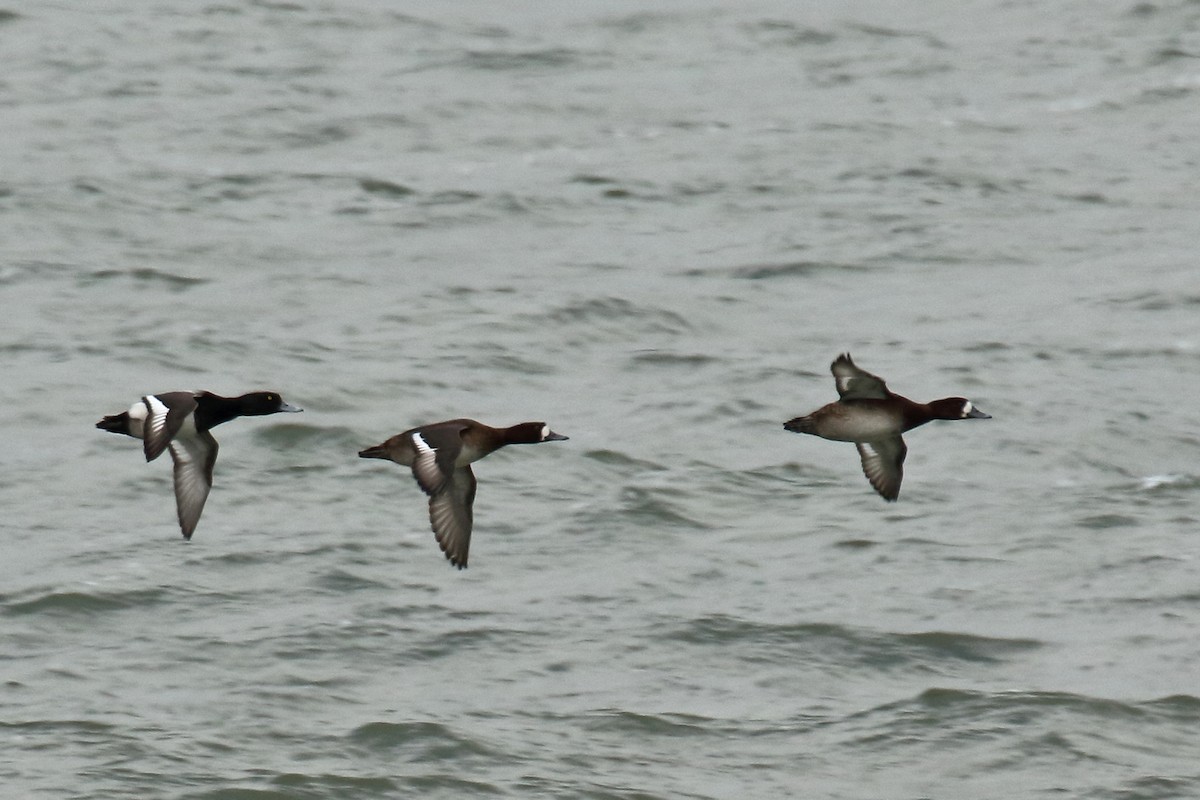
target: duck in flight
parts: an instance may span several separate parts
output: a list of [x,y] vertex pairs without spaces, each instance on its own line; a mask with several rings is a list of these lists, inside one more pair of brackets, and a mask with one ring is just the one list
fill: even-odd
[[241,416],[258,416],[303,410],[284,402],[277,392],[255,392],[236,397],[224,397],[205,391],[177,391],[142,397],[125,412],[105,417],[95,425],[100,429],[141,439],[146,460],[153,461],[169,448],[174,464],[174,487],[179,525],[185,541],[191,539],[212,485],[214,467],[219,445],[210,432],[212,428]]
[[470,464],[500,448],[512,444],[564,441],[569,438],[553,432],[544,422],[526,422],[506,428],[494,428],[470,419],[456,419],[413,428],[396,435],[379,445],[359,451],[359,457],[390,460],[410,468],[419,486],[429,497],[429,517],[436,540],[450,563],[459,569],[466,569],[473,522],[473,502],[476,492],[476,480]]
[[846,352],[830,364],[840,399],[809,414],[784,423],[785,430],[815,435],[828,440],[854,442],[860,454],[863,471],[873,488],[887,501],[895,501],[899,494],[907,448],[901,434],[934,420],[990,419],[990,415],[983,413],[964,397],[950,397],[920,404],[890,391],[883,380],[857,367]]

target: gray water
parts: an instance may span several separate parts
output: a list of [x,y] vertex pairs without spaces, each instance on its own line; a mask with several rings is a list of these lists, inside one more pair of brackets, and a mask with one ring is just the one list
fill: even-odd
[[[0,632],[0,794],[7,798],[900,798],[1192,798],[1200,796],[1200,403],[1200,6],[1194,2],[1005,2],[588,4],[326,2],[112,3],[8,3],[0,13],[0,431]],[[196,387],[226,394],[273,388],[307,411],[223,425],[215,487],[192,543],[178,536],[166,460],[145,464],[138,443],[91,427],[143,394]],[[470,570],[453,571],[432,541],[423,495],[404,469],[354,453],[414,424],[462,415],[499,425],[543,419],[571,441],[502,451],[481,462]],[[914,430],[900,502],[885,504],[864,481],[853,446],[785,433],[780,423],[836,397],[827,364],[842,350],[910,398],[965,394],[995,418]]]

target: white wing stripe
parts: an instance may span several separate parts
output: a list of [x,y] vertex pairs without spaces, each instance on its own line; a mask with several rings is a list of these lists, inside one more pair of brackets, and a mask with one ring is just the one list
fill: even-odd
[[151,395],[143,397],[143,400],[148,412],[146,419],[146,424],[154,436],[158,436],[164,428],[169,410],[157,397]]

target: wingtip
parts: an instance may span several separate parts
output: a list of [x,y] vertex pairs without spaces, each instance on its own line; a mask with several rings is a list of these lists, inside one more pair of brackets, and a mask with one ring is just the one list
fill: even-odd
[[467,557],[458,558],[457,555],[451,553],[447,548],[441,537],[437,537],[437,541],[443,552],[447,561],[458,570],[462,570],[467,568]]
[[[435,527],[433,525],[431,519],[431,530],[433,531],[435,539],[446,560],[454,567],[459,570],[467,569],[468,554],[464,553],[460,559],[458,554],[451,551],[449,543],[446,536]],[[433,500],[431,496],[431,505]]]
[[886,485],[876,486],[868,475],[868,481],[879,496],[887,502],[892,503],[897,501],[900,490],[899,486],[894,487],[894,489],[889,489]]

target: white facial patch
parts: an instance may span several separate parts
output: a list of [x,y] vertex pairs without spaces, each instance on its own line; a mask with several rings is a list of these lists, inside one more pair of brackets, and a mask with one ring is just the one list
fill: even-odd
[[962,414],[963,418],[967,418],[974,409],[973,405],[969,400],[965,402],[963,407]]
[[544,424],[541,430],[541,441],[546,441],[549,435],[550,431],[549,426]]

